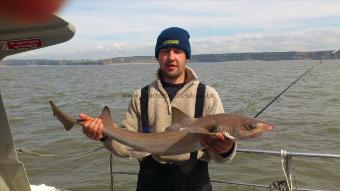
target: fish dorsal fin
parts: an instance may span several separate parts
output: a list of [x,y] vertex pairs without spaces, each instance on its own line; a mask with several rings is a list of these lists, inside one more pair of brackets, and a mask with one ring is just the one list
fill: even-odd
[[192,117],[183,112],[179,109],[175,107],[173,107],[171,108],[172,112],[172,121],[171,126],[167,128],[167,131],[181,130],[179,129],[186,127],[190,124],[195,121],[195,118]]
[[113,122],[114,123],[112,119],[110,110],[108,106],[105,106],[102,111],[102,113],[99,118],[102,119],[102,120],[104,127],[112,127]]

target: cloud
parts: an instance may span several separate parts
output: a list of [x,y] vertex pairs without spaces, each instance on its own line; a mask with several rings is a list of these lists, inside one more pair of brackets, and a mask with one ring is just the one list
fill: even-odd
[[118,1],[97,1],[97,3],[90,3],[95,6],[92,10],[86,9],[74,12],[66,12],[62,15],[72,22],[76,23],[79,34],[89,37],[108,36],[124,39],[144,37],[156,36],[161,29],[170,26],[181,26],[189,29],[200,30],[208,30],[210,29],[226,31],[231,28],[261,28],[262,30],[283,29],[289,27],[298,27],[303,22],[311,22],[316,19],[325,18],[340,17],[340,2],[330,1],[312,1],[307,3],[306,1],[255,1],[212,1],[164,1],[160,2],[152,1],[136,1],[121,3]]
[[194,54],[217,53],[251,52],[267,52],[290,51],[311,51],[335,49],[339,48],[340,38],[340,29],[333,28],[317,30],[319,29],[312,29],[295,31],[276,33],[257,33],[241,34],[230,36],[221,37],[219,36],[199,41],[193,41],[192,44]]
[[77,29],[75,37],[70,41],[61,45],[36,51],[35,57],[81,59],[90,59],[142,55],[153,55],[154,45],[158,34],[163,29],[170,26],[177,26],[185,28],[190,32],[193,52],[194,54],[234,52],[307,50],[308,51],[337,48],[339,41],[340,2],[334,1],[202,1],[111,1],[104,0],[91,1],[77,0],[79,1],[70,1],[59,15],[74,24]]

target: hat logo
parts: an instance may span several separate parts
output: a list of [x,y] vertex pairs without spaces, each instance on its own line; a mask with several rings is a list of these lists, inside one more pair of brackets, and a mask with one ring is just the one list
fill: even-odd
[[164,42],[163,40],[163,45],[178,44],[176,45],[180,44],[179,41],[179,40],[165,40]]

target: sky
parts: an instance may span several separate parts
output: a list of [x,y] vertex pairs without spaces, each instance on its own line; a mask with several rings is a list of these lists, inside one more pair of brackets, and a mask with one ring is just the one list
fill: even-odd
[[154,47],[158,34],[165,28],[175,26],[189,30],[192,54],[208,54],[254,52],[308,51],[338,49],[340,45],[340,1],[318,1],[314,0],[308,1],[288,1],[268,0],[238,1],[234,0],[228,1],[208,1],[198,0],[194,1],[186,0],[179,1],[161,0],[157,1],[145,0],[134,1],[130,0],[121,1],[115,0],[69,0],[56,14],[74,25],[76,29],[76,35],[69,41],[61,44],[8,57],[10,59],[101,59],[130,56],[154,56]]

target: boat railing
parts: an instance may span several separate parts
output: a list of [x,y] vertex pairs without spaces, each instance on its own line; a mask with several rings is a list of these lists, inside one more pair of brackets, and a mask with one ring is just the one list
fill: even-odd
[[[278,191],[328,191],[326,190],[315,189],[307,188],[300,188],[293,187],[292,170],[292,162],[293,158],[303,157],[304,158],[321,158],[340,159],[340,155],[338,154],[321,153],[299,152],[291,152],[284,150],[278,151],[266,150],[254,149],[238,148],[237,153],[253,154],[262,155],[270,155],[274,156],[281,157],[282,169],[284,173],[285,180],[275,180],[271,183],[266,185],[264,184],[258,184],[242,182],[237,182],[216,180],[212,179],[211,182],[217,184],[224,184],[237,186],[241,187],[245,187],[258,188],[263,190]],[[99,150],[103,149],[103,147],[100,147],[93,150],[77,154],[69,155],[49,155],[32,152],[21,148],[15,149],[20,153],[24,153],[39,157],[57,157],[55,156],[64,157],[77,157],[90,154]],[[113,171],[113,156],[111,152],[110,159],[110,167],[111,183],[110,190],[114,191],[114,175],[137,175],[137,172],[117,171]]]
[[[327,158],[340,159],[340,155],[336,154],[313,153],[307,152],[289,152],[284,150],[278,151],[266,150],[254,149],[238,148],[237,153],[255,154],[264,155],[268,155],[277,156],[281,157],[282,166],[285,178],[285,180],[275,181],[272,183],[267,185],[263,184],[256,184],[243,182],[239,182],[223,181],[211,179],[211,183],[222,184],[233,185],[241,187],[246,187],[257,188],[265,190],[276,191],[328,191],[326,190],[315,189],[305,188],[299,188],[293,187],[292,170],[292,163],[293,157],[303,157],[308,158],[312,157],[317,158]],[[137,172],[112,171],[111,176],[112,174],[111,190],[114,190],[113,174],[137,175]]]
[[[292,179],[292,163],[293,157],[301,157],[308,158],[312,157],[317,158],[327,158],[340,159],[340,155],[338,154],[319,153],[301,152],[289,152],[285,150],[277,151],[268,150],[252,149],[248,149],[238,148],[237,151],[239,153],[247,153],[264,155],[268,155],[277,156],[281,157],[281,160],[284,174],[286,179],[283,185],[285,187],[284,190],[289,190],[310,191],[326,191],[324,190],[315,189],[303,188],[293,188]],[[246,186],[262,188],[267,188],[271,190],[283,190],[281,186],[281,188],[273,188],[276,186],[272,184],[270,185],[253,184],[247,183],[234,182],[230,182],[228,183],[240,186]],[[213,180],[212,182],[220,183],[224,183],[226,182],[216,181]]]

